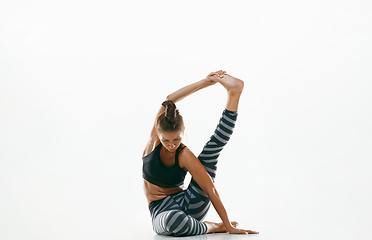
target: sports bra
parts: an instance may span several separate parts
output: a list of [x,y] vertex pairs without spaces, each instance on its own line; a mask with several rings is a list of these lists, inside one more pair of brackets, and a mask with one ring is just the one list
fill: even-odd
[[176,151],[175,160],[175,164],[170,167],[166,167],[161,160],[160,156],[160,152],[162,145],[161,142],[151,153],[143,157],[142,177],[151,183],[161,187],[176,187],[182,185],[184,181],[187,172],[179,166],[178,157],[180,151],[184,149],[186,146],[182,144]]

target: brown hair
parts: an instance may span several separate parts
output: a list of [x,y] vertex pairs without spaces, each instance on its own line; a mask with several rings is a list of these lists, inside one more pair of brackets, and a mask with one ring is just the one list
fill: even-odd
[[156,126],[158,131],[170,132],[179,131],[184,131],[184,126],[183,119],[175,105],[172,101],[168,100],[169,101],[165,101],[161,104],[165,107],[165,112],[158,117]]

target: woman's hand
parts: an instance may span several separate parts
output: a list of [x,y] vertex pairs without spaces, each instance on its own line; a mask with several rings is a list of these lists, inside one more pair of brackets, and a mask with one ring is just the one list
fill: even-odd
[[228,232],[231,234],[259,234],[259,232],[250,230],[239,229],[232,226],[230,226],[232,227],[228,229]]
[[206,81],[211,83],[213,84],[217,82],[226,75],[226,71],[225,71],[219,70],[221,71],[212,72],[206,77]]

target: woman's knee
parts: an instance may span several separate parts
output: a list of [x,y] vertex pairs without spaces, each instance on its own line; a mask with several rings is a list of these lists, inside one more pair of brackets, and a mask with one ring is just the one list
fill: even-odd
[[186,214],[182,211],[178,210],[169,210],[167,214],[163,221],[164,225],[166,231],[175,235],[179,234],[181,229],[183,229],[185,225],[187,226],[188,219]]
[[205,224],[204,224],[189,216],[185,213],[183,211],[177,210],[172,210],[167,213],[167,217],[165,218],[164,219],[164,225],[166,232],[172,235],[179,236],[183,236],[198,235],[203,234],[207,231],[206,230]]

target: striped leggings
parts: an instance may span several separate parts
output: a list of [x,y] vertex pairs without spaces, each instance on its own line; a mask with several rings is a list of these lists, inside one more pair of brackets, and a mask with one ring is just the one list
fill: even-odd
[[[192,178],[187,189],[160,200],[151,202],[149,206],[152,219],[153,228],[156,233],[161,235],[186,236],[205,234],[207,230],[206,224],[202,221],[208,212],[210,205],[210,201],[208,197],[199,186]],[[237,113],[225,109],[217,127],[210,139],[204,147],[202,153],[197,157],[204,166],[214,182],[216,174],[217,164],[220,153],[232,135],[237,117]]]

